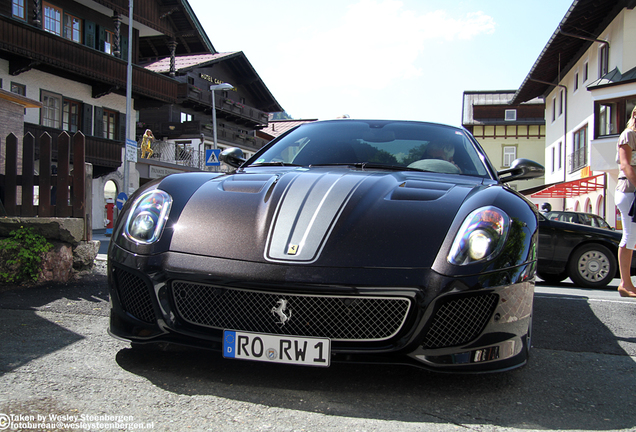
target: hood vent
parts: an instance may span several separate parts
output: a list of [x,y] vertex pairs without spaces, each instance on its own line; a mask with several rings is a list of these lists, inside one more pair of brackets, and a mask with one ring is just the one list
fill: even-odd
[[407,180],[392,191],[389,197],[390,200],[405,201],[431,201],[439,199],[448,193],[454,185],[447,183],[415,180]]
[[261,192],[268,183],[278,176],[272,175],[246,175],[236,176],[234,175],[223,179],[220,183],[219,188],[224,191],[228,192],[249,193],[256,194]]

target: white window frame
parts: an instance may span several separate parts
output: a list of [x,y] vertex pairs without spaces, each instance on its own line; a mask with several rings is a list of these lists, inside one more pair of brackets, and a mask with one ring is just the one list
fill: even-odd
[[552,99],[552,122],[555,122],[557,117],[556,114],[556,97],[555,95]]
[[552,173],[554,173],[556,170],[556,165],[555,150],[555,146],[551,147],[551,156],[552,161],[551,165],[552,169]]
[[515,109],[508,109],[506,110],[505,111],[505,121],[516,121],[517,119],[517,110]]
[[517,157],[517,145],[502,145],[502,167],[511,167],[512,163]]
[[579,89],[579,70],[577,69],[574,74],[574,85],[573,87],[574,89],[573,93],[576,93]]

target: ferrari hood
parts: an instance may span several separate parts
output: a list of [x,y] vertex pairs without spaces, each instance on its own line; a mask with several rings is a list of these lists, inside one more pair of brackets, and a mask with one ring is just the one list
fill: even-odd
[[206,182],[192,195],[179,216],[175,226],[170,247],[172,251],[239,260],[342,267],[430,267],[448,232],[458,210],[470,192],[481,185],[481,181],[457,185],[457,176],[450,182],[442,175],[410,175],[402,173],[372,172],[349,169],[310,168],[268,173],[243,173],[225,176]]

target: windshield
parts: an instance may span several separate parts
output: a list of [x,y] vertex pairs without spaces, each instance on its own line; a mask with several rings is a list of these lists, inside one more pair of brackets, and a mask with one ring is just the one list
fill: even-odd
[[452,127],[427,123],[398,121],[343,120],[309,123],[302,125],[258,153],[245,164],[250,166],[267,165],[286,165],[307,166],[330,165],[350,165],[365,168],[379,168],[423,171],[488,177],[489,173],[484,157],[464,131]]

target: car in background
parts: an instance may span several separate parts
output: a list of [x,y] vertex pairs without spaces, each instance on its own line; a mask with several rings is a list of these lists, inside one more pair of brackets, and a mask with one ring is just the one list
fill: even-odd
[[[575,285],[586,288],[599,288],[608,285],[613,278],[619,277],[618,268],[618,248],[622,235],[617,231],[569,222],[563,222],[546,217],[547,214],[539,214],[539,230],[537,276],[548,283],[558,283],[569,277]],[[632,274],[636,274],[634,265],[632,261]]]
[[612,230],[613,228],[600,216],[595,214],[589,213],[566,211],[549,211],[543,214],[547,219],[560,221],[563,222],[575,223],[588,226]]
[[219,158],[236,169],[226,174],[205,172],[174,174],[144,185],[127,202],[116,223],[108,255],[111,302],[110,334],[138,345],[153,342],[184,344],[217,350],[226,358],[310,366],[329,366],[331,362],[367,362],[405,364],[447,372],[486,372],[508,370],[525,364],[529,349],[536,267],[537,209],[505,182],[542,176],[545,168],[531,161],[517,158],[509,169],[497,172],[478,142],[464,129],[424,122],[341,119],[303,124],[277,138],[246,161],[238,148],[224,150]]

